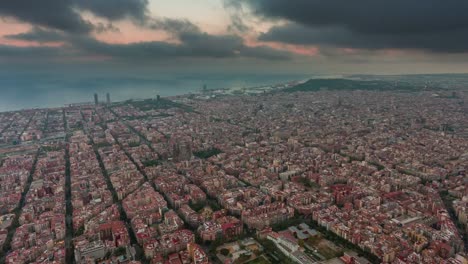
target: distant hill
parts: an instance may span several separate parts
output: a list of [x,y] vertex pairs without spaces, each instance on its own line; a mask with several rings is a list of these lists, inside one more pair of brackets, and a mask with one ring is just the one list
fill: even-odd
[[287,92],[310,91],[329,90],[377,90],[381,91],[386,90],[394,90],[415,91],[424,89],[424,87],[420,85],[416,84],[412,84],[407,82],[402,82],[382,80],[356,80],[348,79],[339,78],[335,79],[311,79],[304,83],[295,86],[284,90]]

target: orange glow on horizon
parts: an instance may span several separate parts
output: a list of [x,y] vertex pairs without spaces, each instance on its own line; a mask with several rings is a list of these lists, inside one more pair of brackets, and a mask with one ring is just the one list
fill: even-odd
[[319,48],[315,46],[294,45],[290,44],[281,43],[275,42],[260,42],[256,40],[255,36],[251,35],[252,36],[248,36],[245,40],[247,46],[253,46],[251,47],[262,46],[268,46],[268,47],[280,50],[288,51],[298,55],[313,56],[315,56],[319,54]]
[[44,42],[42,43],[34,41],[25,41],[21,40],[9,39],[2,37],[0,37],[0,45],[12,46],[17,47],[60,47],[64,45],[64,43],[62,42]]

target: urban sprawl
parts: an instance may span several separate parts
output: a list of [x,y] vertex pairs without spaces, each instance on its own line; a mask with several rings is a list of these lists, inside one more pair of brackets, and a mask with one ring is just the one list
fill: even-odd
[[26,110],[0,113],[0,233],[1,263],[153,263],[322,263],[326,264],[379,263],[438,263],[467,264],[468,193],[466,172],[468,165],[468,92],[342,90],[334,91],[323,89],[313,92],[260,91],[254,94],[205,91],[199,94],[111,103],[109,94],[104,102],[82,103],[59,108]]

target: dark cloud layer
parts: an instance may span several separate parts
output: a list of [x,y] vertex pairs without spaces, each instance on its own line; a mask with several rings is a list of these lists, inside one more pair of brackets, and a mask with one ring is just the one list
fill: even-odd
[[267,32],[260,35],[258,40],[269,42],[280,42],[301,45],[314,45],[330,47],[365,49],[373,50],[384,49],[410,49],[452,53],[468,52],[468,30],[455,30],[437,33],[411,34],[407,35],[389,34],[367,34],[360,32],[354,32],[348,29],[340,27],[309,27],[294,23],[289,24],[272,28]]
[[[245,57],[269,60],[286,60],[291,57],[291,53],[274,49],[266,46],[250,47],[245,44],[243,39],[237,34],[214,35],[203,32],[198,26],[185,19],[159,18],[150,17],[147,13],[148,0],[43,0],[39,1],[15,0],[15,1],[0,1],[0,16],[10,16],[34,25],[33,29],[29,32],[6,36],[6,38],[44,43],[53,42],[62,42],[66,44],[57,50],[61,49],[65,52],[89,55],[104,56],[117,59],[132,60],[153,60],[163,58],[176,58],[185,57],[228,58]],[[98,16],[112,21],[131,17],[136,24],[146,28],[165,31],[171,34],[173,39],[178,43],[159,41],[124,44],[112,44],[99,41],[87,34],[92,30],[98,32],[110,30],[117,31],[110,21],[106,24],[100,23],[94,25],[84,20],[76,10],[87,10]],[[234,24],[238,30],[243,30],[242,20],[233,20]]]
[[245,0],[252,8],[255,14],[271,19],[284,19],[290,22],[289,24],[272,28],[270,31],[261,36],[261,40],[300,44],[324,45],[370,49],[392,48],[403,49],[420,49],[438,52],[468,52],[468,1],[450,1],[435,0],[416,1],[398,0],[387,1],[379,0],[350,1],[346,0],[295,0],[291,1],[273,0]]
[[152,61],[164,58],[230,58],[243,57],[270,60],[287,60],[292,57],[291,53],[284,51],[274,49],[266,46],[250,47],[245,44],[243,39],[237,35],[214,35],[203,32],[195,25],[185,20],[179,20],[169,19],[164,21],[160,19],[155,26],[172,34],[180,43],[172,43],[161,41],[144,42],[125,44],[112,44],[99,41],[89,36],[69,34],[55,30],[47,30],[37,27],[28,32],[8,36],[6,38],[47,43],[48,42],[63,42],[67,44],[60,48],[70,53],[77,52],[81,55],[103,56],[121,60],[127,60]]
[[180,34],[184,32],[199,32],[201,31],[198,26],[197,26],[188,20],[186,19],[159,18],[155,19],[154,18],[146,21],[144,25],[152,29],[158,30],[162,30],[173,34],[176,35]]
[[468,9],[468,2],[452,0],[432,0],[418,1],[396,0],[389,1],[381,0],[363,0],[359,1],[339,0],[294,0],[290,1],[276,0],[247,0],[254,8],[257,13],[270,17],[283,18],[310,26],[347,26],[351,31],[384,34],[388,33],[403,34],[444,31],[468,27],[468,17],[466,13]]
[[43,43],[50,42],[60,42],[64,40],[64,33],[61,32],[56,30],[45,30],[39,27],[33,27],[33,29],[27,32],[16,34],[10,35],[6,35],[5,38],[12,39],[14,39],[26,41],[30,41]]
[[244,44],[241,37],[233,35],[212,35],[200,32],[185,32],[178,35],[181,43],[177,44],[160,41],[134,43],[128,44],[112,44],[106,43],[90,38],[76,38],[71,43],[78,49],[90,54],[107,56],[118,59],[129,60],[152,61],[167,58],[229,58],[244,57],[268,60],[287,60],[291,58],[290,52],[281,51],[264,46],[254,47],[249,47]]
[[0,1],[0,16],[13,17],[22,21],[30,23],[34,25],[42,26],[65,31],[79,33],[89,32],[92,28],[92,24],[85,20],[72,8],[73,4],[71,0],[42,0],[38,1],[22,0],[8,0],[4,1]]
[[117,20],[129,17],[138,20],[144,20],[146,16],[148,0],[42,0],[38,1],[22,0],[6,0],[0,2],[0,16],[12,17],[37,26],[41,26],[73,33],[88,33],[96,27],[88,21],[84,20],[77,10],[84,10],[89,11],[100,17],[112,20]]

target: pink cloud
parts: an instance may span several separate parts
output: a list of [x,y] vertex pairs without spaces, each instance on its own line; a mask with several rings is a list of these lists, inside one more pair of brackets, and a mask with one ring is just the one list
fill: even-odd
[[94,37],[99,40],[107,43],[118,44],[126,44],[138,42],[163,41],[167,40],[170,36],[165,32],[149,29],[141,28],[129,21],[124,21],[113,24],[120,30],[118,31],[108,31],[97,33],[98,32],[92,33]]
[[32,27],[28,24],[20,23],[15,21],[5,20],[0,19],[0,37],[3,36],[21,33],[22,32],[26,32],[30,30],[31,28]]
[[0,45],[14,46],[19,47],[59,47],[63,45],[65,43],[61,42],[51,42],[43,43],[19,40],[9,39],[2,37],[0,37]]
[[276,49],[288,51],[297,54],[297,55],[314,56],[318,55],[319,51],[319,48],[315,46],[296,45],[274,42],[260,42],[255,39],[256,38],[252,36],[245,38],[246,44],[246,45],[251,46],[261,46],[261,45],[270,47]]
[[0,20],[0,45],[4,45],[20,47],[38,47],[42,46],[49,47],[58,47],[64,44],[61,42],[53,42],[41,43],[34,41],[30,41],[20,40],[8,38],[5,36],[29,32],[32,28],[32,26],[28,24],[18,22],[9,20]]

